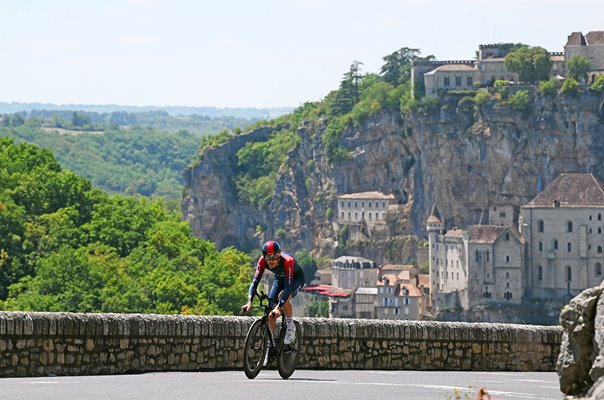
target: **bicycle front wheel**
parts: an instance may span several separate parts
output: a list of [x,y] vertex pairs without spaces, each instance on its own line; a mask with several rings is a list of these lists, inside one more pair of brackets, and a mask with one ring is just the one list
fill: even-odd
[[267,334],[267,324],[265,319],[259,319],[252,324],[247,334],[244,349],[244,358],[243,362],[245,375],[250,379],[254,379],[262,369],[265,358],[269,349],[268,342],[269,338]]
[[296,331],[294,341],[290,344],[283,343],[284,335],[281,335],[280,342],[280,350],[278,358],[278,372],[283,379],[287,379],[292,375],[296,368],[300,352],[301,344],[301,338],[302,332],[301,327],[298,321],[293,321],[296,327]]

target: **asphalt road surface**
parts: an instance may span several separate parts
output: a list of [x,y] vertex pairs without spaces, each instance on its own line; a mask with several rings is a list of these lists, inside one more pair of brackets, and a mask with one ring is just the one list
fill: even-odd
[[0,400],[45,399],[78,400],[92,399],[107,400],[113,399],[148,400],[172,399],[177,400],[214,400],[250,399],[259,400],[341,400],[455,400],[475,400],[478,388],[485,387],[493,400],[533,399],[544,400],[560,400],[564,398],[560,390],[556,373],[477,372],[322,370],[297,370],[289,380],[282,380],[276,370],[264,370],[253,380],[247,379],[242,371],[152,373],[132,375],[59,377],[17,378],[0,378]]

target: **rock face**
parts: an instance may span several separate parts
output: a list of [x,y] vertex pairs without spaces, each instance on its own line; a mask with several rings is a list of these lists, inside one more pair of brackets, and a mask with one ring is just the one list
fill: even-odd
[[[388,232],[391,237],[409,234],[424,238],[425,221],[433,204],[437,205],[448,227],[463,227],[477,222],[490,206],[503,205],[521,206],[529,201],[561,172],[590,172],[604,178],[604,98],[586,92],[575,98],[563,95],[542,97],[536,93],[530,110],[520,114],[505,102],[492,100],[478,106],[469,98],[447,97],[436,111],[429,113],[416,113],[404,118],[397,112],[378,114],[344,130],[337,144],[352,155],[345,160],[329,162],[321,138],[326,126],[320,122],[307,123],[297,128],[302,143],[291,152],[277,179],[273,199],[266,209],[259,210],[238,201],[233,179],[237,171],[235,153],[247,141],[266,140],[271,131],[281,128],[262,128],[240,136],[216,148],[207,150],[200,163],[186,171],[186,184],[182,208],[196,235],[214,241],[220,249],[231,244],[243,249],[268,237],[280,239],[288,250],[313,249],[326,256],[333,256],[339,236],[336,198],[338,194],[368,191],[379,191],[396,194],[407,218]],[[265,236],[255,234],[258,223],[268,227]],[[377,262],[403,262],[407,260],[382,259]],[[354,247],[360,252],[375,245]]]
[[599,287],[587,289],[572,300],[562,311],[560,317],[560,322],[564,331],[557,366],[557,370],[560,380],[560,390],[568,395],[583,395],[589,391],[588,398],[593,399],[604,399],[604,338],[604,281]]

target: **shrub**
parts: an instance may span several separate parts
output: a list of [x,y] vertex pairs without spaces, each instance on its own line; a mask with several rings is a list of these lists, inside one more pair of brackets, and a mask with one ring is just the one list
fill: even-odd
[[484,104],[484,103],[491,98],[490,93],[485,89],[480,89],[476,94],[474,98],[475,104],[480,105]]
[[594,83],[590,86],[590,90],[595,93],[598,94],[602,93],[604,90],[604,75],[599,75],[601,76],[598,76]]
[[567,78],[564,82],[562,86],[562,93],[568,94],[573,96],[577,94],[578,92],[579,84],[575,79],[571,78]]
[[527,111],[529,107],[531,101],[529,93],[525,89],[517,92],[510,97],[508,101],[511,106],[516,110],[522,112]]
[[551,80],[547,81],[543,81],[539,82],[538,90],[541,94],[545,95],[549,95],[551,96],[556,94],[557,90],[557,85],[555,81]]

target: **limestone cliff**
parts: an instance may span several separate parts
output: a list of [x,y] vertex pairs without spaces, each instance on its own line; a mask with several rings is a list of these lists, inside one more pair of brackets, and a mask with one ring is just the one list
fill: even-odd
[[[339,140],[339,146],[348,150],[352,156],[344,161],[328,162],[321,138],[325,125],[320,121],[308,122],[296,128],[302,143],[288,155],[288,160],[277,179],[272,200],[266,209],[259,210],[237,200],[233,179],[237,172],[235,152],[248,141],[265,141],[273,128],[261,128],[239,136],[216,148],[207,150],[199,163],[186,171],[186,184],[182,206],[183,213],[192,226],[195,234],[213,241],[220,247],[234,245],[243,249],[252,248],[267,237],[280,239],[288,250],[313,249],[325,255],[334,255],[339,227],[335,220],[337,194],[378,190],[397,195],[401,204],[399,212],[406,219],[393,224],[385,237],[368,240],[368,246],[349,243],[351,249],[378,262],[405,262],[415,257],[412,250],[384,252],[384,248],[393,237],[424,237],[425,221],[433,204],[437,204],[449,227],[477,223],[483,212],[493,205],[524,205],[561,172],[591,172],[604,178],[604,97],[586,93],[577,96],[543,96],[533,93],[534,101],[528,111],[520,113],[503,101],[490,100],[477,106],[470,98],[445,97],[436,111],[402,116],[398,113],[382,113],[344,131]],[[259,236],[255,229],[258,224],[268,226],[267,232]]]

